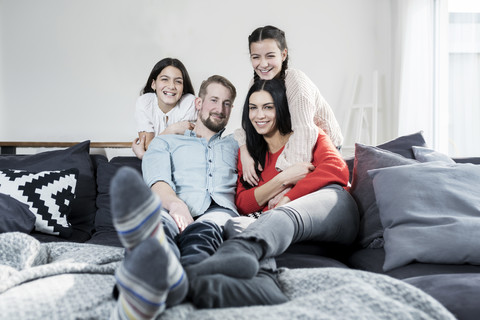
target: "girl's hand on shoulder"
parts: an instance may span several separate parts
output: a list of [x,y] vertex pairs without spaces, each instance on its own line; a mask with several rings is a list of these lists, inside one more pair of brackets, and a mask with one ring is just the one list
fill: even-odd
[[132,143],[132,150],[139,159],[142,159],[146,151],[145,140],[145,135],[142,135],[141,138],[136,138]]
[[294,185],[300,180],[304,178],[308,173],[312,172],[315,168],[311,163],[307,162],[303,162],[301,163],[297,163],[289,167],[280,173],[279,175],[282,175],[282,179],[284,180],[284,185]]
[[196,125],[192,122],[188,121],[182,121],[172,124],[165,129],[161,134],[178,134],[182,135],[184,134],[186,130],[193,130],[195,126]]
[[[250,155],[246,147],[246,145],[242,145],[240,148],[241,150],[240,155],[240,159],[242,166],[243,175],[242,176],[243,180],[250,184],[252,186],[257,186],[258,184],[259,179],[255,169],[255,163],[253,159]],[[262,171],[262,169],[260,165],[259,166],[260,171]]]

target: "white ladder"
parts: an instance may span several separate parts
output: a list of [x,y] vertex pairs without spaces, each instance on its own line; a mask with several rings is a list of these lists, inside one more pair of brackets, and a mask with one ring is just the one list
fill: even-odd
[[[345,125],[343,129],[343,133],[346,141],[349,138],[350,132],[353,128],[353,144],[346,144],[342,149],[347,149],[344,151],[349,151],[353,153],[355,143],[359,142],[363,143],[367,143],[371,145],[376,145],[377,143],[378,104],[378,72],[376,69],[373,73],[372,82],[372,102],[360,104],[355,102],[359,87],[360,76],[358,74],[355,78],[350,106],[347,112]],[[368,132],[368,140],[362,140],[362,132]]]

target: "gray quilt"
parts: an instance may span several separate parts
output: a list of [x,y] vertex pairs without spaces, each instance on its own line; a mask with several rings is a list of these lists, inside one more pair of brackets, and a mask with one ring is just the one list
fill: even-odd
[[[115,281],[113,273],[123,257],[123,249],[113,247],[87,244],[65,243],[40,243],[30,236],[20,233],[0,233],[0,318],[5,319],[109,319],[110,311],[116,305],[111,294]],[[168,309],[158,319],[311,319],[455,319],[439,302],[418,289],[398,280],[377,274],[353,270],[334,268],[321,269],[285,269],[281,271],[279,279],[283,289],[290,301],[282,305],[219,309],[209,309],[199,310],[187,303]]]

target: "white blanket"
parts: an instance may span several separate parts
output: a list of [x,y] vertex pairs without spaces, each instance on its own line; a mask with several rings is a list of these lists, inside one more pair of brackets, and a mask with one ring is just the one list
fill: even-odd
[[[30,236],[19,233],[0,234],[0,318],[5,319],[108,319],[111,311],[116,303],[111,294],[115,280],[113,274],[123,257],[124,249],[106,246],[70,243],[49,243],[41,244]],[[290,301],[281,305],[199,310],[187,303],[168,309],[158,319],[250,319],[455,319],[439,302],[422,291],[401,281],[382,275],[360,271],[335,268],[323,268],[319,269],[283,269],[278,278]]]

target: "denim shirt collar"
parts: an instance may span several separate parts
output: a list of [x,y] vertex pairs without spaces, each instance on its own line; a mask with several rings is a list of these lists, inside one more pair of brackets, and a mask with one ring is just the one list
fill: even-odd
[[[224,128],[217,133],[212,136],[209,142],[214,140],[216,139],[220,139],[221,137],[221,136],[225,130],[225,128]],[[197,137],[196,133],[192,130],[186,130],[184,134],[186,136]]]

